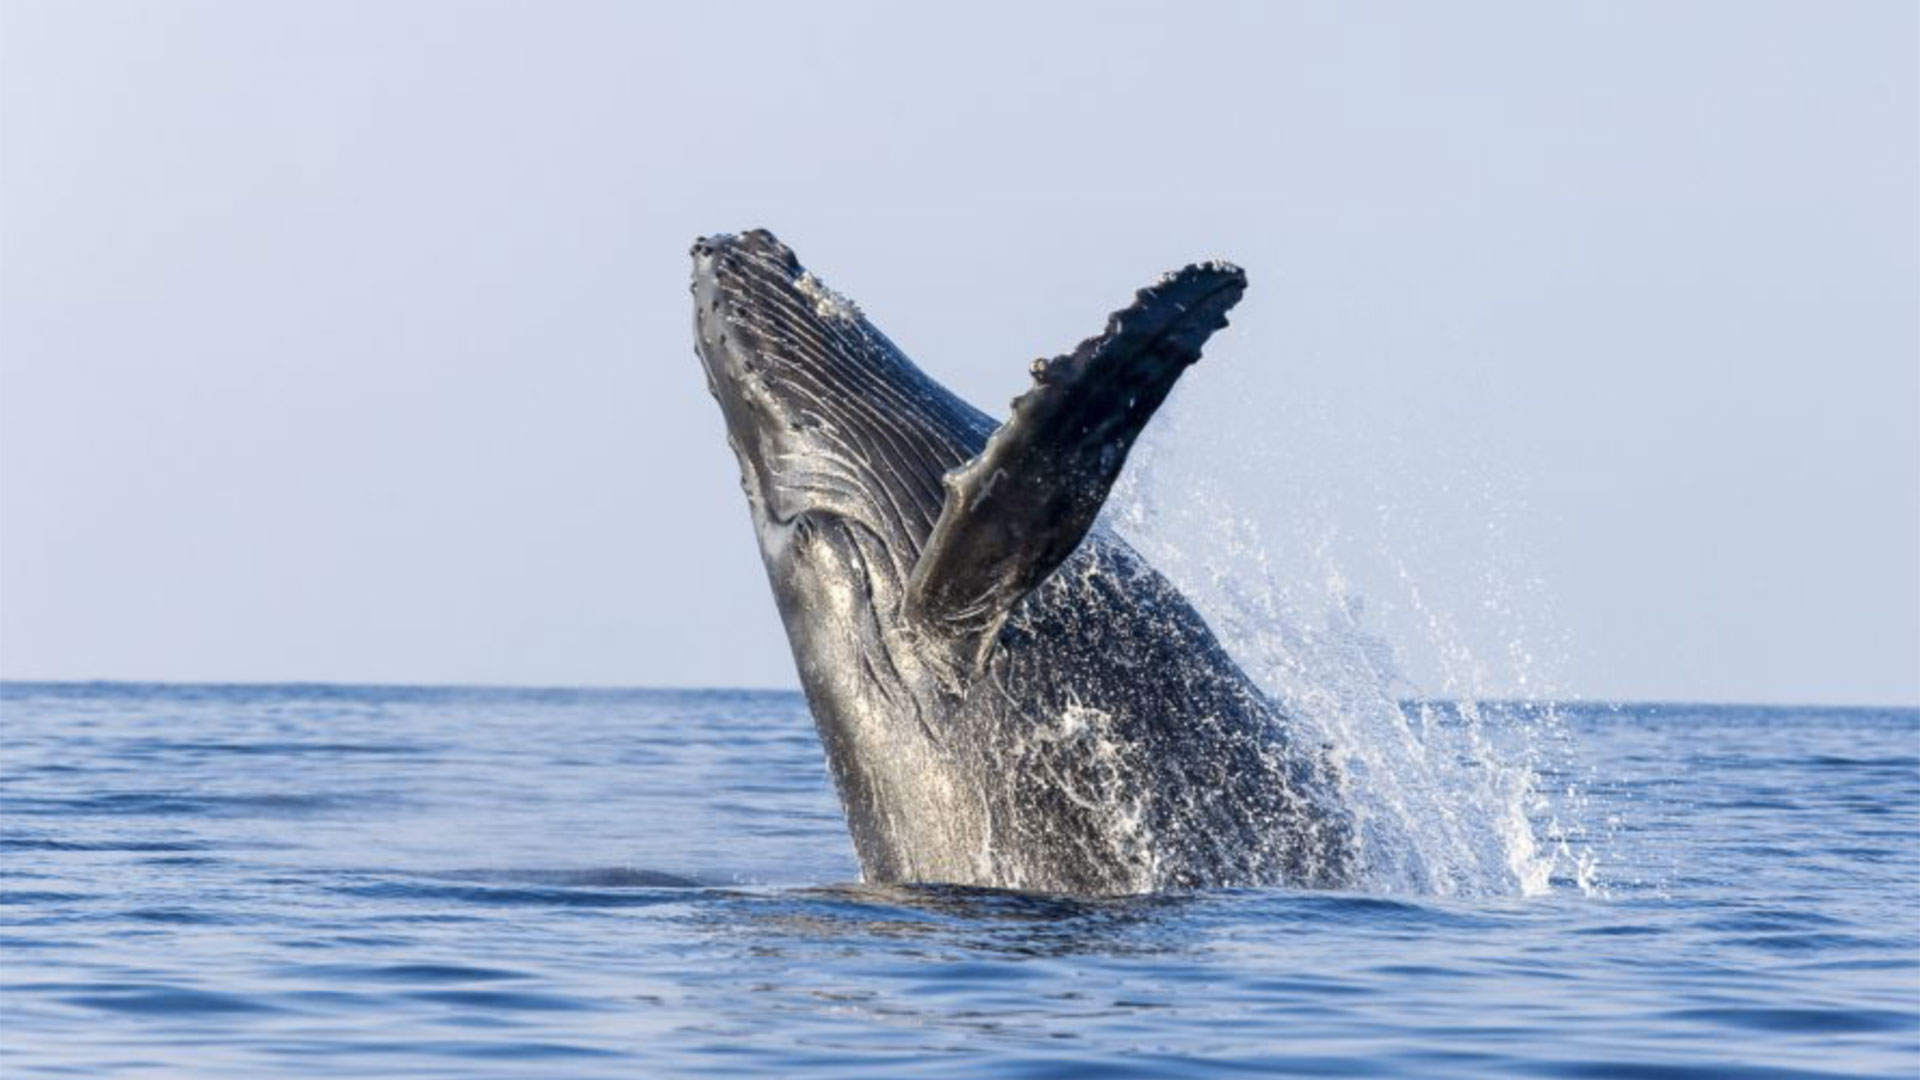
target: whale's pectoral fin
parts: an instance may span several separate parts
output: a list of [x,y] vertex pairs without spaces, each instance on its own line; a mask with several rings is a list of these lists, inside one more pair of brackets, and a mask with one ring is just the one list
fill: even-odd
[[1070,556],[1092,526],[1134,440],[1211,334],[1226,324],[1226,314],[1246,288],[1244,272],[1227,263],[1189,266],[1140,291],[1131,305],[1111,316],[1103,334],[1082,342],[1071,354],[1033,363],[1034,387],[1012,402],[1012,412],[976,458],[945,475],[945,505],[910,579],[906,600],[908,617],[922,630],[949,643],[953,673],[970,677],[982,668],[998,632],[1013,607]]

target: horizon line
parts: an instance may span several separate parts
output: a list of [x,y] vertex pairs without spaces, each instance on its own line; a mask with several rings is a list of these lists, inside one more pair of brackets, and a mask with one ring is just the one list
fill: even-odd
[[[682,684],[618,684],[478,683],[354,681],[321,679],[261,680],[146,679],[142,678],[24,678],[0,675],[0,686],[236,688],[317,688],[393,690],[462,690],[504,692],[546,692],[567,691],[634,692],[657,691],[682,693],[715,692],[804,695],[799,686],[729,686]],[[1778,701],[1581,697],[1535,699],[1498,695],[1470,698],[1416,696],[1396,698],[1399,703],[1453,703],[1464,701],[1499,704],[1578,706],[1613,708],[1640,707],[1731,707],[1778,709],[1871,709],[1920,710],[1920,703]]]

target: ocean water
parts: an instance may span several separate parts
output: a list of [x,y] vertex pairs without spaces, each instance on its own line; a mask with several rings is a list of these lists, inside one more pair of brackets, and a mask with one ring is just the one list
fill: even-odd
[[[1556,752],[1529,758],[1530,785],[1429,784],[1402,825],[1378,835],[1378,874],[1351,892],[1246,889],[1094,900],[861,884],[803,700],[784,693],[16,684],[0,685],[0,1076],[174,1077],[1107,1076],[1913,1077],[1920,1074],[1920,710],[1575,705],[1551,710]],[[1434,731],[1472,715],[1476,744],[1535,746],[1541,709],[1408,710]],[[1368,797],[1392,801],[1396,773],[1377,771]],[[1450,858],[1461,844],[1496,857]]]

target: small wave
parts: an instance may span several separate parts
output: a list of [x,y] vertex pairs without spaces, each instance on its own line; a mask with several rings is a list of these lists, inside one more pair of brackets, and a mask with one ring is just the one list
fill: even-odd
[[185,754],[267,756],[327,755],[384,756],[419,755],[432,752],[439,748],[399,743],[361,743],[339,742],[174,740],[151,739],[132,742],[123,746],[123,752],[129,754]]
[[249,921],[230,913],[187,907],[142,907],[125,910],[115,914],[113,918],[139,922],[183,926],[228,925]]
[[594,888],[698,888],[710,885],[737,885],[737,880],[711,881],[660,871],[630,867],[580,869],[522,869],[453,871],[437,877],[458,881]]
[[1920,757],[1902,755],[1870,758],[1864,758],[1826,754],[1816,754],[1804,758],[1799,764],[1815,767],[1830,768],[1889,769],[1911,769],[1920,768]]
[[37,906],[70,904],[94,900],[92,895],[68,892],[33,890],[0,890],[0,906]]
[[1749,948],[1775,953],[1795,954],[1850,950],[1879,951],[1887,947],[1888,942],[1883,939],[1862,935],[1839,933],[1774,933],[1721,939],[1720,945]]
[[1911,1030],[1914,1022],[1910,1014],[1885,1010],[1854,1008],[1806,1008],[1725,1007],[1674,1010],[1662,1014],[1662,1019],[1691,1023],[1703,1023],[1736,1029],[1826,1035],[1887,1032]]
[[435,1042],[427,1047],[436,1053],[477,1060],[542,1061],[559,1058],[597,1058],[621,1056],[621,1052],[604,1048],[546,1042],[515,1042],[497,1043],[475,1042]]
[[399,880],[385,880],[330,886],[328,890],[342,895],[390,900],[450,902],[489,906],[604,907],[639,907],[685,902],[710,888],[702,883],[674,875],[635,869],[593,871],[483,871]]
[[157,1016],[189,1016],[282,1011],[255,995],[246,996],[177,986],[100,984],[95,992],[65,995],[62,1000],[72,1004],[127,1014]]
[[208,850],[214,846],[206,842],[182,840],[161,841],[145,840],[115,840],[77,841],[35,836],[0,837],[0,851],[115,852],[184,852]]
[[275,792],[228,794],[185,793],[161,791],[112,793],[68,799],[28,798],[6,800],[5,809],[14,813],[41,816],[210,817],[300,817],[387,805],[399,801],[385,795]]
[[1850,921],[1811,910],[1772,909],[1774,910],[1741,912],[1703,919],[1693,924],[1700,929],[1714,931],[1733,931],[1751,933],[1788,932],[1810,927],[1843,927],[1855,925]]
[[406,996],[413,1000],[455,1006],[464,1009],[530,1011],[576,1011],[594,1008],[592,1004],[580,998],[535,993],[489,990],[431,990],[410,992]]
[[1542,1062],[1537,1064],[1537,1075],[1569,1078],[1573,1080],[1722,1080],[1736,1075],[1747,1080],[1834,1080],[1847,1074],[1756,1065],[1750,1062],[1742,1062],[1737,1069],[1730,1069],[1725,1061],[1694,1064],[1623,1059],[1619,1060],[1597,1059],[1577,1062]]
[[450,963],[415,962],[382,965],[346,964],[313,964],[285,965],[275,970],[277,975],[288,978],[318,982],[425,984],[450,984],[517,980],[531,977],[528,973],[503,969]]

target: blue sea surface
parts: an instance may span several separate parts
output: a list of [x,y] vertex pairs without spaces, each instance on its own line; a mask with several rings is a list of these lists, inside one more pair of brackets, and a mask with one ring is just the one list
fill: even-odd
[[1920,711],[1712,706],[1562,707],[1581,769],[1577,804],[1592,870],[1528,896],[1252,889],[1097,900],[861,884],[804,701],[789,693],[15,683],[0,685],[0,1075],[145,1077],[1142,1076],[1912,1077],[1920,1074]]

